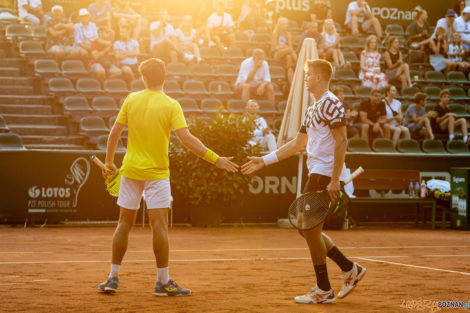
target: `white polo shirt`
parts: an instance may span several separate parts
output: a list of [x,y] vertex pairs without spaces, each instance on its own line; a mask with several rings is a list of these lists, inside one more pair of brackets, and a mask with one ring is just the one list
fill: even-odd
[[462,16],[458,17],[457,17],[454,22],[454,28],[456,32],[460,32],[462,37],[462,40],[470,41],[470,20],[466,22],[464,20]]
[[[123,53],[135,51],[134,50],[139,47],[139,43],[135,40],[131,39],[126,43],[120,40],[115,42],[112,49],[117,50],[123,52]],[[137,57],[130,57],[123,59],[118,63],[125,65],[134,65],[138,64],[138,62]]]
[[[264,60],[262,65],[257,71],[254,76],[252,81],[250,81],[250,85],[254,86],[259,84],[263,82],[271,82],[268,62]],[[246,59],[242,62],[238,76],[235,85],[237,85],[240,83],[245,83],[249,75],[254,68],[254,61],[252,57]]]
[[22,18],[23,18],[28,14],[29,14],[27,10],[23,8],[23,5],[28,5],[34,8],[38,8],[37,7],[42,5],[42,1],[40,0],[19,0],[17,1],[18,7],[19,16]]
[[[350,11],[354,11],[359,9],[359,7],[357,3],[357,1],[352,1],[354,2],[349,3],[346,14],[345,25],[349,24],[349,23],[351,20],[351,15]],[[358,21],[359,23],[363,23],[366,12],[366,10],[370,12],[370,8],[368,4],[366,4],[366,7],[362,9],[362,10],[358,17]]]
[[156,44],[160,43],[164,40],[170,38],[168,37],[173,36],[175,31],[173,26],[170,24],[165,24],[167,25],[163,28],[161,30],[158,37],[153,36],[153,30],[154,30],[160,26],[160,21],[156,21],[156,22],[151,23],[150,30],[151,28],[151,49]]
[[231,15],[225,12],[224,11],[223,16],[219,16],[216,12],[209,16],[209,17],[207,21],[207,27],[211,29],[214,28],[222,26],[226,27],[230,27],[234,26],[234,23]]
[[74,37],[75,39],[74,44],[74,48],[78,49],[79,48],[80,48],[79,44],[84,42],[87,41],[92,41],[98,38],[97,27],[95,23],[91,22],[88,23],[87,27],[85,27],[81,22],[74,25],[75,33]]

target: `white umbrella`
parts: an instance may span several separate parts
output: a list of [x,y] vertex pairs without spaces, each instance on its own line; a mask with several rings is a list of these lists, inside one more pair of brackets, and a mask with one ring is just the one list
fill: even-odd
[[[298,133],[306,111],[308,107],[313,101],[313,96],[307,89],[304,80],[304,64],[307,60],[318,59],[317,47],[314,38],[306,38],[303,43],[298,58],[295,71],[286,106],[278,138],[277,145],[280,146],[295,138],[296,134]],[[297,188],[297,197],[300,196],[302,178],[303,158],[303,153],[301,153],[299,157]]]

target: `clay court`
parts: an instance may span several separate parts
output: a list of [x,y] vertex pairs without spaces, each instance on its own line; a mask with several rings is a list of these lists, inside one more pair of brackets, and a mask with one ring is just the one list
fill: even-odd
[[[7,312],[221,312],[419,312],[415,309],[401,307],[405,300],[469,301],[468,283],[470,279],[470,233],[461,231],[416,229],[409,227],[388,228],[369,226],[359,227],[349,231],[332,231],[328,232],[345,253],[366,267],[368,272],[355,291],[346,298],[329,305],[297,305],[292,298],[308,291],[314,283],[314,273],[306,246],[294,230],[273,228],[233,227],[211,229],[176,227],[170,230],[171,253],[170,276],[193,293],[190,297],[162,298],[153,295],[156,273],[151,244],[150,229],[136,226],[131,235],[128,252],[121,267],[119,292],[113,296],[97,293],[97,284],[104,280],[109,271],[110,247],[114,227],[25,228],[0,228],[0,293],[3,299],[0,311]],[[331,283],[337,294],[341,286],[341,271],[332,261],[328,262]],[[463,309],[440,309],[444,312],[466,311]],[[427,308],[421,312],[438,312]]]

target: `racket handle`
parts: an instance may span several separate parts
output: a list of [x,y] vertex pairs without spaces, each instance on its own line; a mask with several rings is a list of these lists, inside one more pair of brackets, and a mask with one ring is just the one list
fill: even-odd
[[349,183],[358,176],[364,172],[364,170],[361,166],[358,168],[348,177],[346,179],[344,182],[345,185]]
[[97,157],[95,156],[97,155],[91,155],[90,158],[95,164],[103,170],[105,170],[105,168],[106,168],[104,163],[102,163],[102,161]]

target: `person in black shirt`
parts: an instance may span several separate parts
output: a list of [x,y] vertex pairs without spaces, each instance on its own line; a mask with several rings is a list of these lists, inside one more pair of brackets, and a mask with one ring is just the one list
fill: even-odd
[[390,128],[386,121],[386,112],[385,105],[381,98],[381,92],[376,89],[372,89],[370,94],[370,98],[366,99],[362,101],[359,107],[359,114],[360,122],[362,123],[361,128],[361,137],[368,141],[370,137],[379,137],[390,138]]
[[439,130],[444,132],[447,130],[449,134],[449,141],[454,139],[454,129],[460,126],[462,131],[463,137],[463,141],[468,145],[470,142],[467,132],[467,126],[466,119],[464,118],[457,119],[456,114],[451,112],[447,106],[450,101],[450,93],[447,89],[443,89],[440,94],[440,103],[436,105],[433,109],[437,114],[435,118],[436,126]]
[[359,137],[359,135],[358,124],[354,123],[354,119],[358,116],[358,112],[355,110],[353,110],[351,104],[344,101],[344,89],[340,87],[334,87],[332,91],[337,97],[340,100],[344,107],[345,111],[346,124],[347,130],[347,136],[348,138],[352,138]]

